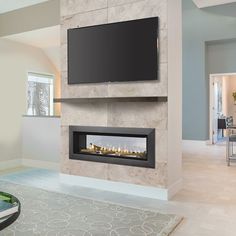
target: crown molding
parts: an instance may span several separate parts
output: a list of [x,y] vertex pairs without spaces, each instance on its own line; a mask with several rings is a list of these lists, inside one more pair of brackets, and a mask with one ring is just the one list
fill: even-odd
[[214,6],[221,5],[225,4],[232,3],[236,2],[236,0],[193,0],[193,1],[198,8],[202,8]]

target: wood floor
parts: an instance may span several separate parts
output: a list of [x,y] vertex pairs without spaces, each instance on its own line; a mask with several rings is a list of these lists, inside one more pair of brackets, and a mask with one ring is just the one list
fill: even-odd
[[137,207],[167,213],[173,213],[184,216],[184,220],[172,234],[174,236],[236,236],[236,163],[229,167],[225,163],[225,147],[221,145],[217,146],[208,146],[202,143],[197,142],[193,145],[187,144],[183,145],[183,179],[184,185],[182,190],[170,201],[161,201],[126,195],[84,188],[66,186],[60,183],[59,178],[59,174],[56,172],[37,169],[18,169],[6,172],[0,172],[0,179],[4,179],[11,181],[56,191],[65,192],[70,194],[103,201],[107,201],[133,207]]

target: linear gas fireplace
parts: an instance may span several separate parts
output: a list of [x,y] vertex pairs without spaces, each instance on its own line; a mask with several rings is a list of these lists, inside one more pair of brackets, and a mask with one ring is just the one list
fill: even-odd
[[69,126],[69,158],[79,160],[99,162],[133,166],[155,168],[155,129],[141,128],[119,128],[103,127],[81,126]]

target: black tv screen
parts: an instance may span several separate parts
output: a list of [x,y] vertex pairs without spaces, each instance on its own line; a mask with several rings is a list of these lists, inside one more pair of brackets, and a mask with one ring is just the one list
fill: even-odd
[[68,83],[71,84],[89,83],[112,82],[137,81],[156,80],[158,72],[158,47],[157,43],[158,33],[158,17],[115,23],[80,28],[70,29],[68,31]]

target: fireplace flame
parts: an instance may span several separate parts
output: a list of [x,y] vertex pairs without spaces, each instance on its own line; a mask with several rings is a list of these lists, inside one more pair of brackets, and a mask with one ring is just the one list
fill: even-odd
[[90,143],[90,146],[86,149],[82,149],[81,151],[85,153],[97,154],[101,155],[105,155],[124,156],[131,157],[142,158],[146,156],[146,152],[143,152],[139,150],[134,150],[130,149],[130,150],[125,147],[126,148],[121,148],[120,145],[117,149],[114,145],[113,147],[99,146],[92,143]]

